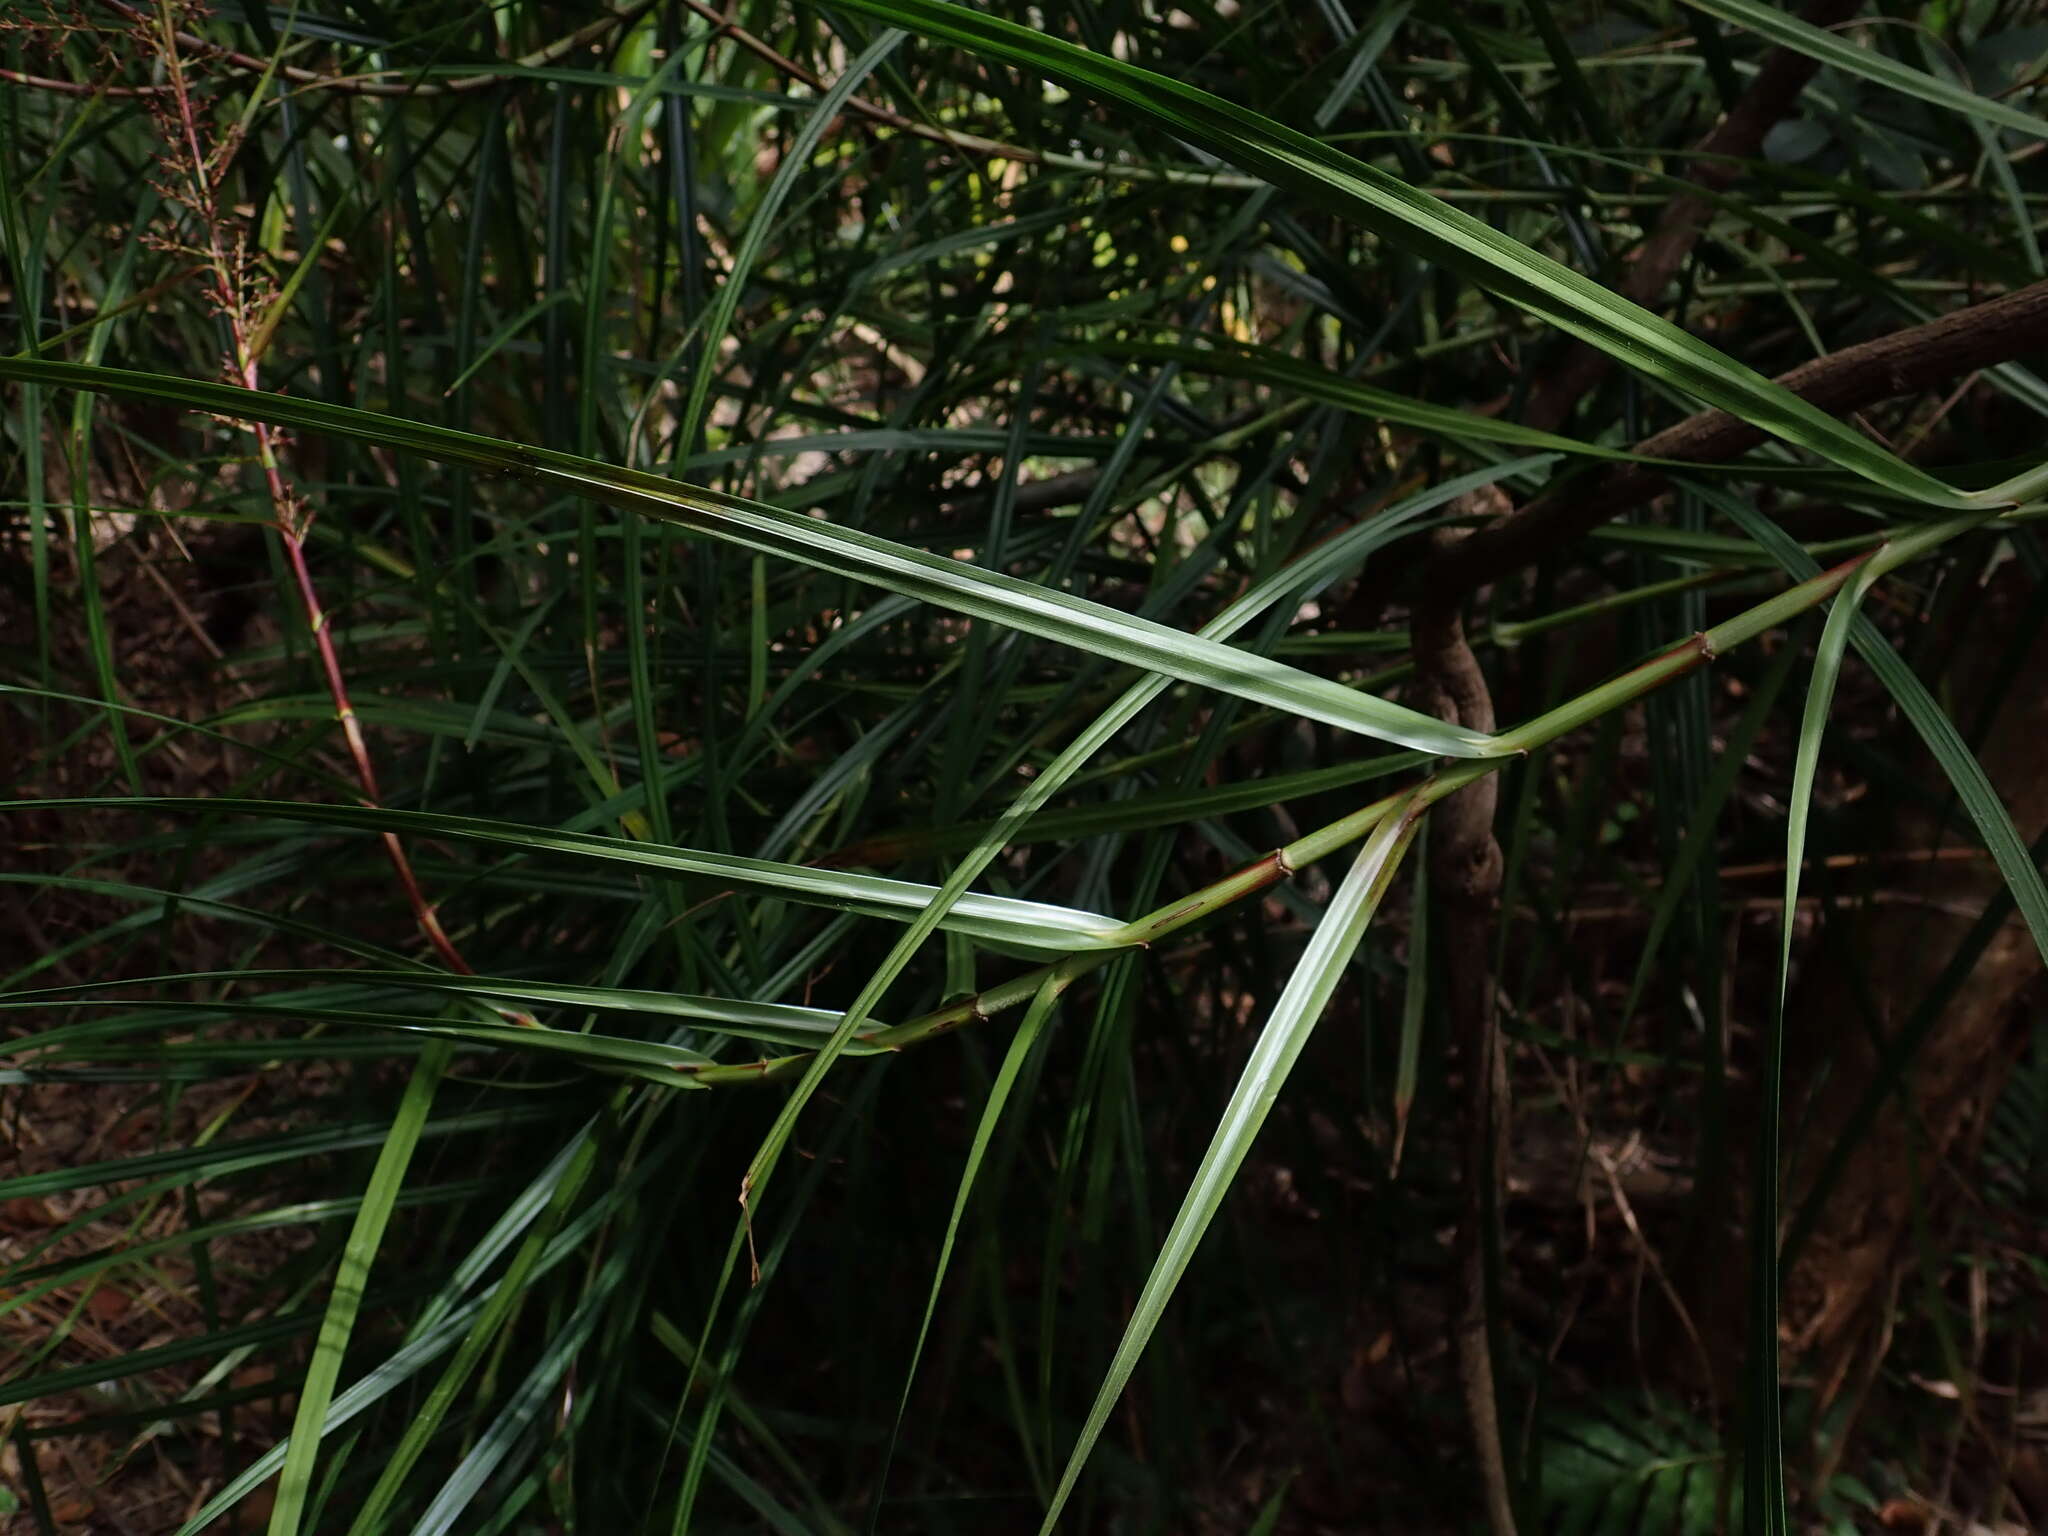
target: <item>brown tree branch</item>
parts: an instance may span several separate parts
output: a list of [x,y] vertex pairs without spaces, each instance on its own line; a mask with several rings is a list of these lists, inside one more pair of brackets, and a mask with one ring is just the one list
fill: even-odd
[[[1818,69],[1817,60],[1782,47],[1773,49],[1743,95],[1699,145],[1688,178],[1701,192],[1685,191],[1671,201],[1623,276],[1617,291],[1636,304],[1653,308],[1703,232],[1714,205],[1709,195],[1726,191],[1740,173],[1740,162],[1758,155],[1771,128],[1791,111]],[[1463,548],[1455,558],[1443,550],[1430,567],[1424,583],[1450,603],[1491,577],[1474,572],[1505,573],[1510,551],[1523,553],[1543,546],[1544,527],[1532,527],[1526,536],[1500,537],[1502,527],[1521,528],[1522,518],[1544,506],[1542,497],[1519,517],[1511,517],[1483,531],[1476,547]],[[1615,365],[1612,355],[1574,340],[1533,391],[1521,415],[1524,425],[1555,432]],[[1809,0],[1802,19],[1815,26],[1830,27],[1856,14],[1862,0]],[[1372,627],[1387,592],[1381,583],[1370,583],[1347,604],[1346,620],[1360,627]],[[1610,479],[1607,490],[1627,496],[1633,490],[1654,495],[1647,480],[1635,488]]]
[[[1490,952],[1491,927],[1503,875],[1503,855],[1494,833],[1498,779],[1492,774],[1446,798],[1432,814],[1429,847],[1431,893],[1441,913],[1450,1033],[1465,1070],[1462,1200],[1456,1247],[1457,1288],[1451,1338],[1491,1536],[1515,1536],[1516,1528],[1491,1355],[1486,1274],[1488,1242],[1497,1225],[1504,1183],[1509,1097],[1505,1052],[1500,1038]],[[1419,708],[1469,729],[1491,734],[1497,724],[1486,680],[1463,629],[1458,602],[1421,604],[1413,618],[1412,635],[1420,682]],[[1484,513],[1506,505],[1505,493],[1491,487],[1462,499],[1464,512]],[[1449,529],[1436,535],[1441,546],[1461,537]]]
[[[2048,282],[2040,282],[1999,298],[1813,360],[1778,376],[1777,382],[1820,409],[1839,416],[1876,403],[1916,393],[1976,370],[2048,350]],[[1669,489],[1666,474],[1648,466],[1623,464],[1588,484],[1582,480],[1542,494],[1515,514],[1436,554],[1425,583],[1438,600],[1451,601],[1534,562],[1539,556]],[[1710,409],[1637,443],[1635,451],[1647,456],[1705,464],[1723,462],[1764,441],[1767,433],[1723,411]]]
[[[1747,90],[1697,148],[1698,158],[1687,178],[1710,194],[1724,191],[1739,175],[1739,162],[1758,155],[1771,128],[1791,112],[1819,67],[1817,60],[1780,46],[1771,52]],[[1638,305],[1653,307],[1694,246],[1713,210],[1710,199],[1689,191],[1673,199],[1635,257],[1618,290]],[[1521,418],[1525,424],[1545,431],[1556,431],[1586,395],[1600,383],[1615,364],[1610,355],[1576,340],[1533,391]],[[1860,9],[1861,0],[1810,0],[1802,19],[1823,29],[1850,18]]]

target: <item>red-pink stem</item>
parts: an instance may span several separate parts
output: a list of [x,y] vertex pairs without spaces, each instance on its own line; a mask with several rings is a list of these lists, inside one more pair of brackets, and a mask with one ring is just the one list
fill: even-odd
[[[294,497],[282,474],[274,431],[265,423],[251,424],[273,512],[273,528],[281,540],[366,806],[377,807],[381,800],[374,765],[357,715],[350,702],[346,680],[305,551],[305,534],[310,521],[298,512]],[[247,298],[237,263],[222,243],[213,187],[178,48],[180,38],[167,0],[160,0],[161,47],[189,166],[192,196],[207,240],[207,252],[235,350],[233,368],[245,388],[260,390],[260,358],[251,346]],[[419,882],[400,840],[386,832],[381,841],[419,930],[447,966],[460,975],[476,974],[446,933]]]

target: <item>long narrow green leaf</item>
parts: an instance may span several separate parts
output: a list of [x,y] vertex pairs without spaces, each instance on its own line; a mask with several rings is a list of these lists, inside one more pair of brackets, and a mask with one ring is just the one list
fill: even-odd
[[558,1157],[545,1203],[506,1270],[505,1276],[465,1335],[459,1348],[389,1454],[370,1493],[356,1512],[348,1536],[374,1536],[405,1479],[484,1354],[510,1318],[544,1250],[595,1161],[595,1142],[584,1132]]
[[962,1221],[986,1153],[1024,1065],[1056,1007],[1068,982],[1056,972],[1048,975],[1015,1032],[985,1102],[963,1166],[903,1384],[870,1510],[869,1531],[875,1531],[886,1494],[889,1470]]
[[[0,1199],[41,1196],[143,1180],[179,1181],[201,1168],[213,1176],[345,1153],[381,1143],[387,1133],[386,1125],[349,1125],[217,1145],[202,1145],[56,1169],[0,1181]],[[498,1129],[539,1117],[537,1111],[514,1110],[507,1122],[502,1110],[490,1110],[464,1116],[447,1116],[433,1122],[427,1133],[431,1137]]]
[[500,1412],[435,1495],[412,1529],[415,1536],[441,1536],[461,1518],[487,1479],[540,1412],[603,1317],[608,1303],[624,1276],[630,1250],[617,1251],[583,1289],[580,1304],[566,1322],[548,1341],[548,1346]]
[[1778,1319],[1780,1290],[1777,1211],[1780,1174],[1784,1039],[1793,936],[1812,794],[1820,749],[1857,606],[1871,582],[1866,572],[1835,599],[1825,625],[1802,718],[1788,800],[1786,867],[1778,974],[1771,1021],[1764,1044],[1757,1135],[1754,1207],[1751,1218],[1752,1275],[1746,1361],[1748,1410],[1743,1421],[1745,1530],[1752,1536],[1784,1536],[1788,1529],[1779,1382]]
[[[2009,888],[2041,955],[2048,959],[2048,885],[1998,793],[1946,711],[1874,624],[1859,614],[1851,632],[1851,642],[1900,707],[1951,782]],[[1714,499],[1793,576],[1811,578],[1820,568],[1795,541],[1739,497]]]
[[[182,973],[139,978],[121,984],[162,989],[163,997],[121,998],[81,995],[92,983],[0,995],[0,1011],[45,1009],[61,998],[67,1005],[166,1009],[185,1021],[211,1012],[288,1013],[301,1018],[331,1018],[428,1031],[464,1039],[598,1056],[622,1047],[629,1051],[612,1059],[665,1067],[706,1060],[699,1054],[675,1046],[520,1025],[471,1024],[322,1008],[309,993],[198,1002],[179,999],[178,990],[196,983],[331,983],[366,990],[420,990],[590,1011],[684,1019],[739,1036],[802,1046],[829,1035],[841,1015],[833,1010],[638,989],[415,970],[251,970]],[[62,1030],[9,1042],[11,1053],[36,1050]]]
[[846,66],[782,156],[782,162],[749,216],[731,265],[706,315],[703,343],[677,429],[678,452],[687,457],[695,451],[720,354],[729,337],[734,314],[758,256],[775,225],[777,213],[801,176],[811,173],[813,155],[821,139],[855,91],[905,38],[902,32],[885,32]]
[[[1835,600],[1823,632],[1797,747],[1788,807],[1787,859],[1778,984],[1764,1050],[1751,1227],[1753,1235],[1747,1382],[1748,1410],[1744,1426],[1745,1529],[1754,1536],[1784,1536],[1790,1527],[1785,1491],[1778,1375],[1779,1227],[1778,1223],[1783,1056],[1793,928],[1818,754],[1843,656],[1862,622],[1856,608],[1869,589],[1893,564],[1974,526],[1966,517],[1900,535],[1864,561]],[[1744,506],[1737,516],[1775,553],[1780,553],[1778,530]],[[2010,820],[1993,795],[1994,819],[2010,830]],[[1869,627],[1885,655],[1896,656]],[[1974,759],[1965,751],[1961,756],[1975,769]]]
[[0,356],[0,377],[139,396],[232,416],[338,435],[502,473],[580,498],[615,505],[733,543],[872,584],[1171,678],[1263,703],[1343,729],[1445,756],[1491,756],[1490,739],[1305,672],[1045,587],[766,505],[552,450],[522,446],[387,415],[190,379],[76,365],[20,356]]
[[[44,1296],[82,1282],[113,1268],[141,1263],[157,1255],[227,1237],[285,1227],[307,1226],[352,1215],[361,1208],[361,1196],[275,1207],[111,1248],[61,1267],[33,1284],[13,1288],[0,1299],[0,1318]],[[462,1199],[480,1193],[486,1187],[474,1179],[401,1193],[398,1205],[420,1205]]]
[[438,1045],[419,1060],[363,1194],[362,1203],[337,1268],[331,1296],[301,1390],[292,1433],[268,1527],[269,1536],[296,1536],[304,1519],[320,1437],[369,1276],[451,1050]]
[[1090,340],[1081,355],[1124,357],[1178,364],[1190,372],[1242,379],[1336,406],[1346,411],[1423,430],[1446,438],[1626,462],[1665,463],[1615,448],[1544,431],[1369,385],[1272,349],[1245,344],[1232,345]]
[[[187,815],[230,812],[405,835],[467,841],[641,868],[674,876],[708,880],[728,889],[759,891],[796,902],[908,921],[928,907],[935,888],[888,878],[660,846],[636,841],[472,817],[354,805],[229,799],[203,800],[145,796],[0,802],[0,811],[47,809],[128,809]],[[1053,952],[1120,947],[1114,918],[1013,898],[966,894],[952,907],[947,926],[992,943]]]
[[[159,1047],[122,1043],[99,1049],[60,1046],[59,1034],[127,1034],[156,1022],[160,1028],[184,1027],[221,1018],[285,1018],[302,1025],[355,1024],[443,1041],[466,1042],[507,1050],[560,1056],[594,1070],[619,1070],[669,1088],[701,1086],[689,1075],[713,1063],[704,1053],[664,1042],[524,1025],[468,1023],[316,1004],[289,995],[273,1001],[223,1000],[201,1004],[159,999],[120,999],[85,996],[66,999],[70,1006],[125,1008],[132,1012],[22,1041],[23,1047],[50,1047],[58,1058],[146,1059],[157,1054],[193,1061],[258,1060],[292,1054],[289,1043],[272,1040],[203,1041]],[[764,1041],[800,1047],[814,1042],[817,1034],[761,1028],[743,1032]],[[47,996],[24,1000],[0,999],[0,1012],[49,1007]],[[317,1049],[337,1055],[343,1046],[328,1038]]]
[[[448,1303],[438,1322],[423,1330],[336,1397],[315,1431],[325,1437],[406,1383],[423,1368],[455,1346],[475,1317],[489,1304],[504,1281],[500,1279],[459,1305],[451,1300],[458,1287],[446,1286],[437,1300]],[[283,1465],[295,1442],[290,1437],[268,1448],[230,1481],[175,1532],[173,1536],[198,1536],[213,1529],[220,1517]],[[614,1187],[551,1241],[534,1273],[535,1279],[572,1257],[654,1166],[646,1163],[636,1176]],[[492,1230],[493,1239],[517,1231],[502,1224]],[[537,1202],[527,1214],[537,1216],[541,1207]],[[557,1170],[566,1160],[557,1157]]]
[[1410,798],[1390,812],[1366,842],[1315,931],[1257,1041],[1146,1282],[1041,1525],[1041,1536],[1050,1536],[1098,1438],[1235,1175],[1351,959],[1419,824]]

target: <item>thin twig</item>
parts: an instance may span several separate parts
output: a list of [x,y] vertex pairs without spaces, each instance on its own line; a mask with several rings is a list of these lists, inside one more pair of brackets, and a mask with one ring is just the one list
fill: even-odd
[[152,96],[169,93],[172,87],[166,85],[122,86],[96,82],[71,81],[40,76],[11,69],[0,68],[0,80],[18,86],[80,97],[101,97],[132,98]]
[[1703,1381],[1712,1379],[1711,1361],[1704,1340],[1689,1311],[1671,1280],[1654,1246],[1642,1230],[1623,1182],[1618,1160],[1604,1148],[1589,1145],[1588,1155],[1604,1175],[1617,1210],[1633,1241],[1641,1258],[1645,1261],[1695,1352]]
[[[845,101],[847,111],[870,122],[975,156],[1030,165],[1045,165],[1109,176],[1145,178],[1223,187],[1246,188],[1266,185],[1261,179],[1227,171],[1216,172],[1094,162],[1078,156],[1053,154],[978,135],[963,133],[920,122],[855,94]],[[686,7],[715,24],[717,30],[782,73],[822,93],[828,88],[827,80],[732,21],[728,15],[702,0],[681,0]]]

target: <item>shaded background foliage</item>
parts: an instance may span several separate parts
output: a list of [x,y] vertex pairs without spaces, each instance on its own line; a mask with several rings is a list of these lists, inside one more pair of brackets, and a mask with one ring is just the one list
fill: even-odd
[[[736,1199],[787,1090],[675,1088],[677,1051],[743,1064],[777,1049],[663,1011],[677,993],[838,1011],[858,997],[896,924],[588,857],[566,833],[934,883],[1131,679],[1114,655],[1067,647],[502,473],[312,429],[257,441],[225,417],[16,379],[0,397],[6,494],[9,1017],[8,1385],[15,1519],[46,1530],[127,1508],[150,1530],[213,1522],[210,1500],[328,1386],[379,1392],[303,1466],[271,1529],[1035,1529],[1238,1072],[1342,875],[1319,864],[1075,982],[1013,1057],[1005,1018],[833,1068],[795,1129],[795,1157],[735,1237]],[[167,5],[10,13],[0,111],[9,348],[180,379],[216,378],[621,465],[747,497],[1191,631],[1322,542],[1471,470],[1525,502],[1586,487],[1514,422],[1619,451],[1697,410],[1653,376],[1616,368],[1564,399],[1577,346],[1449,267],[1128,110],[987,53],[879,32],[890,6]],[[1708,1530],[1743,1518],[1730,1470],[1778,1449],[1735,1385],[1759,1347],[1740,1243],[1765,1064],[1799,704],[1819,624],[1799,620],[1503,769],[1494,957],[1516,1101],[1488,1305],[1513,1503],[1530,1530]],[[1812,798],[1786,1098],[1788,1261],[1784,1451],[1800,1519],[1837,1529],[2046,1520],[2041,1314],[2048,1080],[2032,949],[1949,786],[1901,723],[1895,686],[1849,665]],[[1776,57],[1755,30],[1681,7],[991,7],[1320,137],[1617,290],[1689,185],[1706,201],[1673,279],[1636,296],[1767,376],[2039,279],[2040,139],[1825,66],[1736,160],[1693,153]],[[1445,915],[1409,873],[1391,891],[1096,1449],[1067,1516],[1071,1529],[1465,1529],[1483,1507],[1451,1353],[1468,1061],[1446,1016]],[[1466,616],[1504,727],[1529,719],[1784,586],[1756,509],[1828,563],[1922,513],[1769,448],[1697,476],[1486,584]],[[1119,733],[990,864],[977,889],[1125,918],[1186,899],[1386,789],[1377,743],[1211,690],[1178,686]],[[2026,515],[1964,535],[1881,587],[1865,608],[1980,751],[2023,839],[2040,837],[2042,550]],[[1431,525],[1482,522],[1485,498],[1460,501],[1240,633],[1243,647],[1413,702],[1408,630]],[[2026,345],[1854,417],[1874,440],[1971,488],[2031,466],[2047,396]],[[2024,6],[1873,6],[1842,39],[2024,110],[2048,34]],[[376,828],[395,828],[455,955],[572,1042],[565,1055],[502,1048],[526,1021],[449,994]],[[1025,965],[954,930],[924,945],[877,1010],[892,1024],[1016,976]],[[529,828],[520,846],[373,812],[349,830],[246,804],[363,802]],[[365,793],[321,656],[327,641],[379,784]],[[976,1174],[943,1284],[932,1290],[963,1163]],[[331,1292],[369,1264],[355,1330],[334,1332]],[[1883,1074],[1918,1032],[1918,1088]],[[982,1105],[1016,1075],[983,1151]]]

